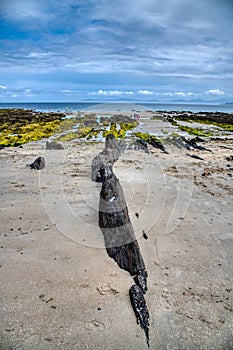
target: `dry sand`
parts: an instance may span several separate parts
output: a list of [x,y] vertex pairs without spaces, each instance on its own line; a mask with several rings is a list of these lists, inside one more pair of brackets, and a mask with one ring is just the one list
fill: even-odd
[[[133,282],[132,277],[108,257],[103,245],[103,237],[98,225],[98,194],[101,186],[91,181],[91,162],[104,146],[100,143],[64,143],[65,151],[45,151],[40,143],[28,144],[20,148],[8,148],[0,151],[0,173],[1,259],[0,263],[1,281],[0,292],[1,298],[0,349],[46,350],[85,349],[114,350],[147,349],[143,331],[138,326],[129,300],[128,291]],[[226,157],[233,153],[233,141],[211,141],[204,146],[213,152],[180,150],[174,146],[167,146],[169,154],[151,148],[151,154],[128,149],[115,164],[115,172],[123,186],[134,228],[148,272],[148,290],[146,298],[150,314],[150,328],[151,350],[233,349],[233,205],[232,200],[233,184],[233,162],[227,161]],[[31,170],[25,165],[32,162],[38,156],[45,156],[46,166],[42,171]],[[204,161],[189,158],[186,153],[199,155]],[[142,236],[142,229],[149,235],[146,241]],[[139,212],[139,219],[134,215]]]

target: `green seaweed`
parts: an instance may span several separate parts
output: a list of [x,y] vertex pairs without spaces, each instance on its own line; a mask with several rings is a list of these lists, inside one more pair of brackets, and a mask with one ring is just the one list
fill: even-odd
[[[47,138],[55,134],[63,134],[55,138],[60,141],[69,141],[77,138],[84,139],[96,139],[100,136],[105,137],[111,133],[117,138],[124,138],[129,130],[135,128],[138,124],[135,120],[131,120],[129,117],[123,116],[114,116],[110,118],[102,117],[102,126],[98,123],[96,114],[86,114],[83,116],[79,115],[65,120],[63,115],[54,113],[45,113],[22,110],[16,110],[0,110],[0,146],[17,146],[25,143],[39,140],[43,138]],[[122,119],[125,122],[121,122]]]
[[12,125],[7,125],[3,124],[4,128],[1,129],[0,140],[0,146],[16,146],[30,142],[39,140],[43,138],[48,137],[54,134],[58,126],[62,122],[59,120],[55,120],[53,121],[37,123],[32,123],[25,125],[14,124]]
[[57,138],[56,137],[56,141],[70,141],[76,139],[78,136],[76,132],[68,132],[70,133],[66,133],[66,134],[61,136]]
[[187,126],[183,126],[178,124],[178,126],[177,124],[179,130],[182,131],[189,133],[190,135],[194,135],[202,137],[209,137],[214,135],[213,132],[208,131],[204,131],[200,128],[192,128]]
[[202,137],[209,137],[214,135],[213,132],[209,131],[204,131],[203,129],[199,128],[195,128],[187,126],[181,125],[173,118],[171,117],[167,117],[168,121],[174,126],[175,126],[181,131],[183,131],[189,133],[190,135],[194,135]]
[[153,135],[146,133],[136,132],[134,135],[139,138],[147,142],[147,143],[151,143],[152,139],[153,140],[157,142],[162,144],[163,143],[161,139],[159,139],[154,135]]
[[194,121],[202,124],[213,125],[221,128],[225,130],[226,131],[233,132],[233,125],[231,124],[217,122],[213,121],[203,120],[198,120],[198,119]]
[[[221,116],[214,114],[208,114],[204,116],[202,118],[198,115],[195,114],[190,117],[193,119],[191,119],[185,115],[185,116],[179,115],[181,116],[176,116],[175,118],[180,121],[185,121],[191,123],[196,122],[200,124],[209,125],[213,125],[219,127],[224,130],[228,132],[233,132],[233,122],[232,115],[226,114],[226,122],[218,121],[218,120]],[[178,125],[178,124],[174,118],[168,116],[168,120],[173,124],[171,125]]]

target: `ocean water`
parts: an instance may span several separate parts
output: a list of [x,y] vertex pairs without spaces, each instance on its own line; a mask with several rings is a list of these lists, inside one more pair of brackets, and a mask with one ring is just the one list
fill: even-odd
[[218,112],[233,113],[233,104],[212,105],[202,104],[173,104],[145,103],[96,103],[92,102],[88,103],[57,103],[41,102],[39,103],[0,103],[0,109],[5,108],[20,108],[33,110],[37,111],[48,112],[64,112],[68,114],[70,112],[86,111],[95,112],[105,112],[122,113],[125,111],[135,111],[139,112],[144,110],[159,111],[175,111],[206,112]]

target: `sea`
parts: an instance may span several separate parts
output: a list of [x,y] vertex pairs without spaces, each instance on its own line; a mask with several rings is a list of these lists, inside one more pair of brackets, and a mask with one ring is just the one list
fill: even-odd
[[0,103],[0,109],[18,108],[44,112],[63,112],[67,114],[76,112],[105,112],[122,113],[128,111],[138,112],[143,111],[149,110],[154,112],[159,111],[173,111],[182,112],[186,111],[195,112],[218,112],[233,113],[233,104],[220,104],[216,105],[204,104],[181,104],[149,103],[122,103],[82,102],[78,103],[56,102],[58,103],[50,102],[39,102],[34,103]]

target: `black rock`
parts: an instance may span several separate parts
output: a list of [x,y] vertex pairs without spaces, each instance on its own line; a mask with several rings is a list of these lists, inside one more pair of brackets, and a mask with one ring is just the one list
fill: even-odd
[[148,237],[145,231],[143,229],[142,234],[143,232],[143,238],[147,240],[148,238]]
[[206,142],[204,139],[198,136],[195,137],[196,142]]
[[45,166],[45,159],[42,157],[38,157],[34,162],[29,165],[30,168],[36,170],[40,170],[44,168]]
[[161,150],[165,153],[168,154],[168,153],[165,148],[162,142],[161,142],[157,140],[152,137],[149,142],[152,146]]
[[53,142],[55,141],[49,142],[47,140],[46,145],[46,150],[63,150],[64,148],[62,144],[61,143]]
[[227,157],[226,156],[226,160],[229,161],[233,161],[233,155],[231,155]]
[[150,152],[148,148],[148,144],[145,140],[141,139],[137,139],[135,143],[134,142],[135,147],[139,149],[144,151],[145,152],[149,154]]
[[204,159],[196,155],[185,154],[188,156],[192,158],[200,160],[204,160]]

